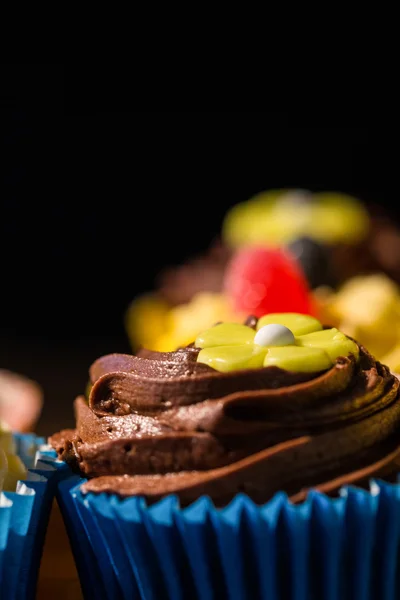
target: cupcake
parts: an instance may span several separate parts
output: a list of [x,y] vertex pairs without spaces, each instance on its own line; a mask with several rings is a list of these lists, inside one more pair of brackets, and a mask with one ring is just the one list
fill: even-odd
[[55,489],[55,475],[57,471],[54,460],[44,446],[45,440],[32,434],[14,434],[5,422],[0,422],[0,587],[2,600],[34,599],[42,550],[51,504]]
[[58,498],[73,546],[83,589],[88,598],[233,598],[398,599],[398,550],[400,539],[400,490],[396,483],[400,457],[400,408],[398,379],[363,346],[334,327],[325,327],[313,316],[295,313],[273,313],[260,317],[248,317],[245,324],[222,322],[200,333],[192,343],[171,353],[142,349],[135,355],[109,354],[91,364],[88,394],[75,399],[76,428],[55,433],[48,441],[70,470],[70,476],[59,485]]
[[[227,283],[232,264],[240,262],[240,256],[251,247],[284,253],[294,261],[311,291],[325,285],[334,290],[355,275],[381,272],[400,283],[400,228],[376,207],[348,194],[333,191],[317,192],[293,189],[280,189],[261,192],[246,200],[231,206],[226,212],[222,221],[219,236],[202,254],[188,258],[181,264],[163,269],[155,279],[153,290],[133,299],[127,310],[125,326],[134,353],[141,346],[157,350],[175,350],[172,344],[178,336],[174,332],[165,334],[161,344],[159,339],[160,322],[176,322],[174,313],[182,307],[191,307],[200,295],[207,295],[211,306],[217,301],[225,303],[229,312],[234,314],[234,320],[240,321],[243,314],[256,314],[250,302],[245,302],[237,315],[237,299],[231,296],[231,288]],[[258,277],[258,289],[268,288],[265,297],[270,295],[271,280],[268,269],[264,277]],[[290,309],[296,312],[306,312],[301,304]],[[227,311],[223,320],[233,320]],[[195,327],[195,318],[189,329]]]

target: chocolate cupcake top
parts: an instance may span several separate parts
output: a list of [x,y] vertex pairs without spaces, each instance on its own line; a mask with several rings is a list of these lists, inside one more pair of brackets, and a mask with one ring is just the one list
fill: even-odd
[[111,354],[100,358],[90,367],[90,393],[75,400],[76,430],[63,430],[49,438],[60,457],[89,480],[81,487],[83,492],[110,492],[121,496],[144,495],[150,503],[170,493],[176,493],[184,506],[206,493],[219,505],[227,503],[239,492],[246,492],[255,502],[264,503],[278,491],[284,489],[295,502],[303,499],[311,486],[332,494],[345,483],[366,484],[371,476],[390,477],[395,471],[400,452],[400,408],[397,378],[371,356],[364,348],[334,329],[325,329],[314,319],[300,315],[269,315],[259,320],[250,317],[246,325],[220,324],[201,334],[192,345],[167,353],[142,350],[135,355]]

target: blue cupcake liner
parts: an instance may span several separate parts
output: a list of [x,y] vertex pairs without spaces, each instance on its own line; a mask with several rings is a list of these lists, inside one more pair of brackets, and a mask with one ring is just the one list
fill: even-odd
[[0,600],[30,600],[35,598],[38,574],[43,547],[45,534],[52,502],[56,489],[56,473],[65,471],[65,465],[55,460],[54,456],[46,451],[41,452],[44,440],[31,434],[26,435],[16,434],[15,439],[18,454],[29,469],[26,480],[18,482],[16,492],[0,492]]
[[380,480],[372,480],[368,491],[351,486],[342,488],[337,498],[331,498],[317,491],[311,491],[306,501],[294,506],[283,492],[264,505],[258,506],[243,494],[238,494],[228,506],[217,509],[208,497],[202,497],[187,508],[180,508],[178,497],[171,495],[150,506],[140,497],[122,499],[115,495],[99,494],[82,494],[80,488],[85,479],[70,475],[58,485],[58,499],[71,541],[85,599],[214,600],[400,600],[400,484],[390,484]]

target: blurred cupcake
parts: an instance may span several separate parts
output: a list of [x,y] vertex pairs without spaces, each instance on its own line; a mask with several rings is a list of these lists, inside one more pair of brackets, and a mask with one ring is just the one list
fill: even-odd
[[0,587],[2,600],[34,599],[43,544],[54,491],[56,469],[54,459],[40,452],[45,440],[32,434],[14,434],[5,422],[0,422]]
[[[229,295],[232,288],[226,285],[227,273],[233,261],[238,262],[238,257],[249,248],[257,247],[270,251],[283,251],[295,260],[310,290],[325,286],[335,289],[354,275],[382,272],[394,280],[400,282],[400,243],[400,228],[377,208],[350,195],[338,192],[313,192],[306,190],[282,189],[262,192],[247,200],[230,207],[222,222],[220,236],[202,255],[187,259],[181,264],[163,270],[157,278],[152,292],[134,299],[127,312],[126,329],[134,352],[142,346],[158,349],[153,343],[159,334],[160,317],[165,324],[165,316],[176,307],[189,305],[198,294],[208,292],[211,299],[214,295],[224,295],[231,311],[237,312],[236,300]],[[258,272],[258,287],[271,289],[270,269],[264,275]],[[301,313],[304,309],[301,303],[292,309]],[[251,308],[245,307],[240,313],[254,312]],[[173,350],[173,346],[164,346],[168,350]],[[316,310],[310,307],[306,312]]]
[[399,380],[361,345],[334,328],[324,328],[314,316],[286,312],[246,318],[246,324],[220,323],[200,333],[189,345],[174,352],[139,351],[136,355],[111,354],[100,358],[90,367],[90,386],[88,400],[82,395],[75,400],[76,429],[56,433],[48,440],[71,470],[71,476],[59,485],[58,498],[74,549],[84,591],[100,598],[275,598],[390,599],[398,598],[398,550],[400,539],[400,488],[395,483],[400,457],[400,419]]

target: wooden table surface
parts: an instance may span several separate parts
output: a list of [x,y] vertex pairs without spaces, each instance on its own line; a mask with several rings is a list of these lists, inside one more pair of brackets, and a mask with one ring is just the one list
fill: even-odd
[[78,576],[70,547],[68,538],[57,503],[54,501],[53,509],[50,518],[40,570],[37,591],[37,600],[83,600],[83,596],[81,590]]

